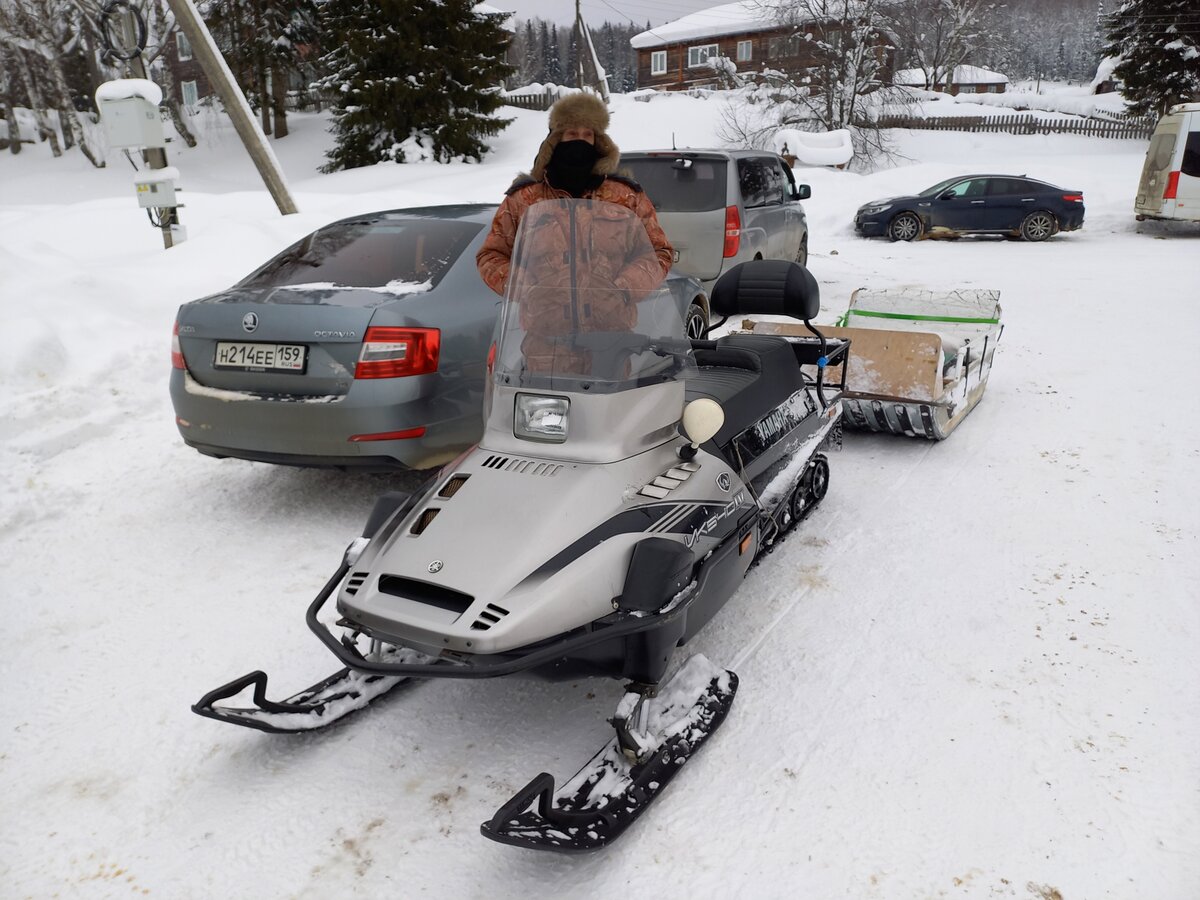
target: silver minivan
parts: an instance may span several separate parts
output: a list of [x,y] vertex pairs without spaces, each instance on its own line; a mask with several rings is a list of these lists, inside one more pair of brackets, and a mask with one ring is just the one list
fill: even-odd
[[[749,150],[690,149],[622,152],[622,171],[640,184],[656,208],[659,221],[675,249],[674,271],[700,280],[707,296],[721,274],[741,262],[760,258],[790,260],[806,265],[808,253],[807,221],[801,201],[812,195],[808,184],[798,184],[788,164],[776,153]],[[688,320],[688,335],[699,338],[704,322]]]
[[1171,107],[1158,123],[1148,148],[1135,203],[1136,220],[1152,219],[1200,221],[1200,103],[1187,103]]

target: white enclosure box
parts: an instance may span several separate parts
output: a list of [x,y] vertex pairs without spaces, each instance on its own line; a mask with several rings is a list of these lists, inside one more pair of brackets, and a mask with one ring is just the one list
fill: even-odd
[[114,149],[157,148],[166,147],[158,105],[162,99],[161,89],[151,81],[144,79],[118,79],[103,83],[97,90],[95,97],[109,144]]
[[133,178],[140,208],[169,208],[178,206],[176,198],[176,183],[180,176],[177,168],[169,166],[164,168],[141,171]]

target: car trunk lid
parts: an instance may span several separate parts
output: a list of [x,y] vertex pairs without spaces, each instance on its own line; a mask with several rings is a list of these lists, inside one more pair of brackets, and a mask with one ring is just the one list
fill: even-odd
[[[372,290],[329,289],[329,295],[309,287],[302,292],[285,288],[238,290],[181,307],[178,322],[178,336],[185,364],[195,381],[209,388],[263,394],[311,397],[344,395],[350,389],[365,332],[376,307],[385,297]],[[321,298],[337,293],[337,305],[321,303]]]
[[659,222],[675,250],[674,270],[703,280],[712,279],[720,275],[723,256],[727,200],[728,162],[724,159],[684,153],[678,154],[623,155],[621,165],[630,171],[654,204]]

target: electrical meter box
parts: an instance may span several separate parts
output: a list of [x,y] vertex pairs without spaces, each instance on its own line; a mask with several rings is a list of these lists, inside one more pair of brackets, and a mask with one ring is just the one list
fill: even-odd
[[177,168],[169,166],[164,168],[146,170],[138,173],[134,179],[139,205],[143,208],[170,208],[179,206],[176,199],[176,183],[180,176]]
[[142,79],[120,79],[104,83],[96,92],[96,101],[109,145],[112,149],[165,148],[165,139],[158,104],[162,98],[161,89],[152,82]]

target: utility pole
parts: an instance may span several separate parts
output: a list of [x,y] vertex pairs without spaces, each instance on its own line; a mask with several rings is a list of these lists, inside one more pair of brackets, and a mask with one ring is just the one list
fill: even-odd
[[281,214],[286,215],[298,212],[279,164],[265,136],[257,126],[248,103],[196,8],[193,0],[166,0],[192,47],[194,54],[217,93],[237,132]]
[[[171,226],[180,224],[177,208],[172,207],[159,209],[159,220],[165,249],[172,249],[174,242]],[[120,20],[123,46],[133,48],[138,47],[133,10],[127,7],[123,10]],[[142,150],[146,164],[153,170],[167,168],[166,150],[159,147]],[[140,51],[134,53],[127,61],[129,69],[135,77],[145,80],[149,79]]]

